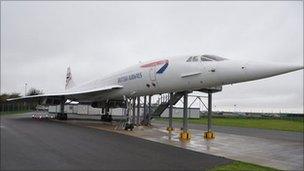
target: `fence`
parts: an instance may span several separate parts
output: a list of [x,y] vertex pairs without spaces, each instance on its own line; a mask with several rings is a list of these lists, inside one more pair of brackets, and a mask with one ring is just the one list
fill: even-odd
[[18,103],[14,102],[1,102],[0,105],[0,111],[1,113],[4,112],[18,111],[35,110],[35,109],[37,105],[37,103],[21,102]]

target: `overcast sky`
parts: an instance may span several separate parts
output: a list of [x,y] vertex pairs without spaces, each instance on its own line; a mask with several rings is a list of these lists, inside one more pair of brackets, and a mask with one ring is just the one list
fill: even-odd
[[[105,75],[141,61],[170,56],[206,53],[217,55],[232,59],[236,59],[281,62],[288,64],[303,64],[303,1],[255,2],[170,2],[96,2],[73,1],[61,2],[57,1],[47,2],[1,1],[1,93],[8,92],[17,92],[24,93],[24,84],[28,82],[28,88],[33,87],[41,89],[46,93],[64,91],[66,68],[70,65],[76,84]],[[214,94],[214,103],[215,109],[261,111],[303,112],[303,70],[257,81],[225,86],[222,92]]]

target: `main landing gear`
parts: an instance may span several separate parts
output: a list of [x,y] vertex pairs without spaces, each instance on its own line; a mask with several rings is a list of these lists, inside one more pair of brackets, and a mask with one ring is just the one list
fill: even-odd
[[101,121],[107,122],[111,122],[113,119],[112,120],[112,115],[106,114],[105,115],[101,115]]
[[55,118],[59,120],[67,120],[67,114],[57,114]]
[[112,115],[109,115],[109,109],[107,106],[105,109],[105,114],[103,115],[101,115],[101,121],[107,122],[111,122],[113,120]]
[[60,103],[60,113],[57,114],[55,118],[59,120],[67,120],[67,115],[68,114],[64,113],[64,106],[65,100],[63,97]]

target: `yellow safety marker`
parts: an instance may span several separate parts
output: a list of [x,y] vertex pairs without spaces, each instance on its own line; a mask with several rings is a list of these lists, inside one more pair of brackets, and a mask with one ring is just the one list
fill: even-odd
[[180,135],[180,140],[190,140],[191,138],[191,134],[188,132],[181,132]]
[[167,127],[167,131],[171,132],[172,131],[175,129],[171,127]]
[[215,137],[215,133],[212,132],[212,131],[208,131],[204,133],[204,138],[208,140],[210,139],[214,139]]

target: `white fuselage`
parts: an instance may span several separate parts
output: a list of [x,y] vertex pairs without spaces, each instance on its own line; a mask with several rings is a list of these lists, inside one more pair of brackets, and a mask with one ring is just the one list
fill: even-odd
[[100,79],[94,80],[72,88],[66,91],[83,91],[111,85],[120,85],[124,87],[114,91],[109,91],[100,95],[96,95],[77,100],[81,102],[88,102],[115,99],[123,99],[124,96],[129,97],[140,96],[183,91],[193,91],[205,88],[253,80],[264,78],[289,72],[304,68],[301,66],[290,66],[279,64],[268,63],[246,62],[225,59],[213,60],[210,57],[208,61],[203,60],[204,55],[196,55],[195,59],[189,60],[190,56],[183,56],[171,58],[166,58],[162,59],[138,64],[115,73]]

